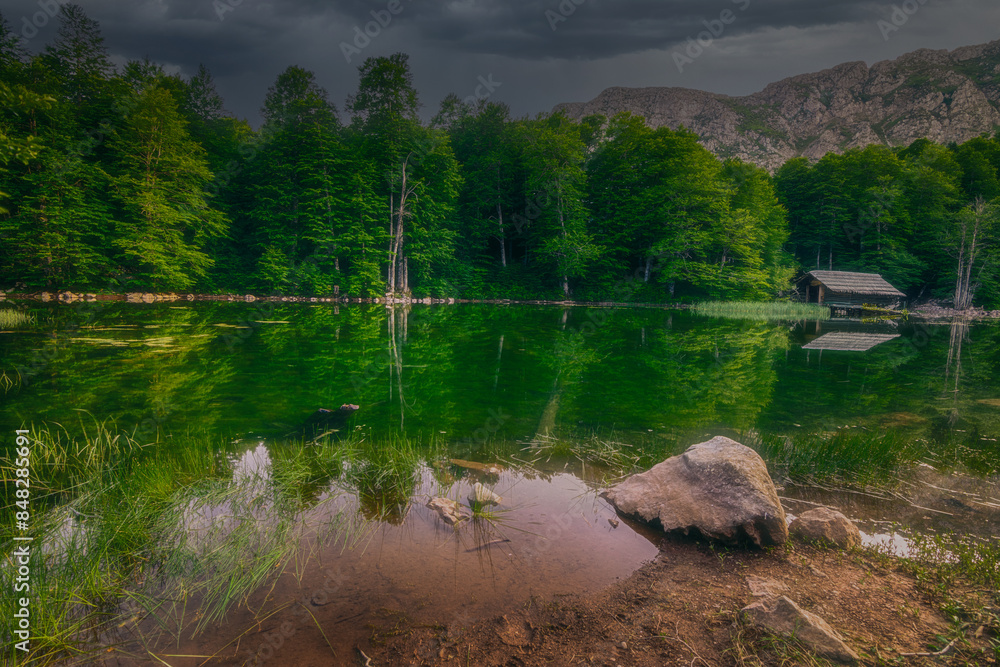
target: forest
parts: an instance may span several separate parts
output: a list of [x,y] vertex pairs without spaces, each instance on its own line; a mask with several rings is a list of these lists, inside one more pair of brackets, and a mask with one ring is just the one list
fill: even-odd
[[589,116],[578,122],[556,112],[515,119],[506,105],[486,98],[472,105],[450,94],[429,121],[422,121],[407,54],[368,58],[358,68],[357,89],[338,108],[311,72],[292,64],[270,85],[262,105],[259,129],[228,112],[206,67],[190,77],[169,73],[149,59],[114,67],[98,26],[77,4],[60,9],[58,34],[38,54],[31,54],[0,15],[0,287],[28,292],[39,289],[189,291],[371,297],[392,294],[441,297],[689,302],[707,299],[765,299],[790,295],[796,275],[813,268],[878,272],[914,299],[939,298],[963,307],[999,305],[1000,133],[946,146],[922,139],[900,149],[874,145],[824,157],[813,165],[802,157],[790,160],[773,175],[756,166],[714,156],[686,129],[651,128],[637,115]]

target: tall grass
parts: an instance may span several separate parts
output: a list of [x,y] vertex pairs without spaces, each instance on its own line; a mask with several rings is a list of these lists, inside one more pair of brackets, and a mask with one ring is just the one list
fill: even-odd
[[12,308],[0,308],[0,329],[11,329],[29,325],[35,322],[34,316]]
[[357,493],[363,516],[369,520],[400,524],[404,519],[418,482],[418,471],[423,459],[414,442],[405,438],[398,438],[387,441],[375,441],[369,438],[362,438],[357,442],[339,445],[336,455],[341,461],[344,471],[342,479]]
[[859,484],[882,483],[895,479],[904,467],[921,461],[929,454],[923,443],[893,432],[875,433],[866,430],[844,428],[831,433],[798,434],[794,439],[788,436],[753,433],[743,435],[740,441],[756,450],[768,464],[773,477],[803,482],[829,480]]
[[808,303],[788,302],[705,302],[693,306],[693,310],[698,314],[710,317],[762,321],[787,320],[826,320],[830,318],[830,309],[826,306]]
[[[32,632],[31,652],[18,663],[37,666],[89,661],[104,646],[115,644],[126,651],[137,642],[154,645],[220,623],[233,605],[247,604],[252,595],[277,577],[299,554],[305,525],[300,516],[316,478],[328,479],[341,463],[328,463],[318,447],[290,445],[265,473],[234,476],[218,446],[195,441],[179,451],[156,445],[145,447],[107,422],[96,422],[75,438],[61,427],[32,427],[32,470],[31,525],[34,538],[31,564]],[[0,513],[0,545],[10,554],[16,535],[12,506]],[[382,477],[356,459],[357,479],[383,479],[382,489],[403,475],[401,464]],[[4,486],[12,485],[15,475],[12,459],[0,460]],[[0,595],[0,614],[12,619],[15,595]],[[12,591],[14,568],[0,568],[0,588]],[[361,530],[361,523],[346,521],[336,523],[339,531]],[[12,642],[0,649],[1,661],[12,656]]]

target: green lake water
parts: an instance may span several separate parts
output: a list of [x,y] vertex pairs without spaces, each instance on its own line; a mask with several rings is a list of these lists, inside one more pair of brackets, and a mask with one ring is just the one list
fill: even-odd
[[[656,457],[720,431],[796,434],[844,427],[891,428],[928,439],[942,449],[959,440],[980,448],[1000,433],[1000,328],[995,324],[964,326],[838,322],[752,322],[701,318],[682,311],[647,309],[612,310],[521,306],[421,306],[391,312],[381,306],[357,306],[193,303],[188,305],[81,304],[32,309],[38,324],[25,330],[0,332],[3,370],[24,380],[4,394],[3,428],[50,420],[72,427],[83,410],[99,420],[113,418],[121,427],[139,426],[141,435],[199,433],[230,440],[249,433],[271,434],[291,430],[316,409],[351,403],[362,406],[350,423],[383,434],[401,433],[424,442],[435,440],[457,456],[485,455],[498,443],[520,443],[547,429],[566,435],[586,431],[611,432]],[[866,351],[807,350],[801,346],[830,331],[863,338],[873,332],[887,339]]]
[[[992,536],[1000,526],[1000,325],[926,324],[919,322],[757,322],[703,318],[682,310],[468,305],[398,307],[178,302],[168,304],[32,305],[35,325],[0,333],[0,361],[7,380],[0,426],[6,431],[46,422],[76,433],[106,419],[166,453],[194,446],[217,448],[232,479],[272,476],[287,442],[315,409],[360,405],[336,435],[378,443],[406,440],[418,455],[401,497],[374,499],[332,475],[312,480],[295,509],[301,543],[317,562],[281,576],[259,605],[336,590],[337,605],[315,604],[319,622],[345,623],[336,640],[345,651],[365,639],[365,621],[401,609],[415,622],[466,621],[519,605],[526,597],[597,589],[656,555],[657,532],[620,520],[597,493],[613,476],[651,465],[715,435],[729,435],[763,451],[790,515],[822,503],[836,506],[860,523],[867,541],[904,545],[906,533],[937,530]],[[478,481],[503,496],[501,521],[456,533],[423,504],[435,494],[463,500]],[[191,653],[213,652],[255,621],[247,608],[239,607],[219,626],[179,647]],[[346,513],[366,521],[350,547],[322,535],[332,516]],[[232,514],[231,502],[187,512],[186,529],[193,535]],[[284,649],[283,660],[308,659],[327,650],[319,636]],[[899,447],[904,465],[886,468],[896,452],[851,456],[874,439]],[[836,461],[809,458],[831,441],[847,443]],[[492,475],[460,461],[496,463],[502,471]],[[65,531],[85,530],[86,520],[73,519]]]

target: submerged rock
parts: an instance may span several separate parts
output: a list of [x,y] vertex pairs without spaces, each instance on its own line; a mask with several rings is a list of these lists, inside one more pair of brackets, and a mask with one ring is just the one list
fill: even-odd
[[463,459],[450,459],[449,462],[454,465],[460,467],[485,473],[486,474],[496,476],[503,472],[504,468],[500,465],[495,463],[489,463],[485,464],[478,462],[462,460]]
[[437,512],[441,519],[448,525],[454,525],[463,519],[468,518],[463,512],[462,505],[456,501],[447,498],[439,497],[434,497],[425,505],[429,508]]
[[331,410],[323,408],[318,409],[306,418],[302,424],[294,433],[305,437],[314,436],[325,431],[335,431],[344,427],[349,417],[355,412],[360,409],[358,405],[350,404],[344,404],[337,410]]
[[815,614],[801,609],[796,603],[786,596],[768,598],[749,605],[742,610],[755,624],[773,633],[793,636],[818,655],[842,663],[853,664],[859,660],[859,656],[844,643],[842,639],[825,620]]
[[848,549],[859,546],[861,542],[859,530],[853,522],[841,513],[826,507],[820,507],[805,512],[794,519],[789,526],[789,533],[804,541],[813,542],[819,542],[839,548]]
[[496,494],[477,481],[468,497],[469,504],[474,507],[498,504],[502,501],[502,497]]
[[659,522],[665,531],[697,532],[708,538],[728,543],[735,543],[748,540],[760,547],[785,543],[788,536],[785,515],[773,483],[760,456],[751,449],[729,438],[718,436],[706,442],[694,445],[680,455],[670,458],[647,471],[633,476],[601,494],[622,513],[635,516],[647,522]]

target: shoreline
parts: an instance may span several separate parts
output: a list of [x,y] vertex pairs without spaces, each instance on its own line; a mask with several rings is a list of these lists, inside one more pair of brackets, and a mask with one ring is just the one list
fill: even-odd
[[[528,598],[519,610],[463,623],[463,619],[427,624],[416,623],[400,610],[393,627],[371,626],[371,638],[354,646],[354,656],[372,659],[370,664],[429,665],[445,664],[508,665],[714,665],[831,664],[817,658],[795,640],[762,632],[744,619],[740,609],[758,600],[749,582],[769,581],[806,610],[820,615],[862,656],[859,664],[874,665],[896,660],[914,665],[949,664],[995,664],[994,617],[974,618],[975,609],[990,610],[991,594],[965,581],[952,581],[948,587],[918,575],[904,559],[861,548],[844,552],[796,542],[768,550],[727,548],[692,539],[664,535],[657,555],[626,577],[592,593],[568,594],[548,599]],[[947,604],[969,614],[961,623],[950,620]],[[340,654],[336,664],[358,664]]]
[[[77,292],[66,290],[33,292],[0,292],[0,300],[53,302],[69,304],[76,303],[104,303],[113,302],[137,304],[148,304],[170,302],[289,303],[321,303],[337,305],[361,304],[408,305],[444,305],[467,304],[508,305],[535,305],[594,308],[655,308],[667,310],[690,310],[696,304],[643,302],[558,300],[552,299],[476,299],[423,297],[419,298],[387,296],[383,297],[303,296],[242,294],[230,293],[220,294],[136,292],[118,293]],[[950,323],[957,319],[970,321],[1000,319],[1000,310],[988,310],[981,307],[976,307],[961,311],[932,304],[925,304],[908,311],[908,317],[919,319],[932,323],[939,321]]]

